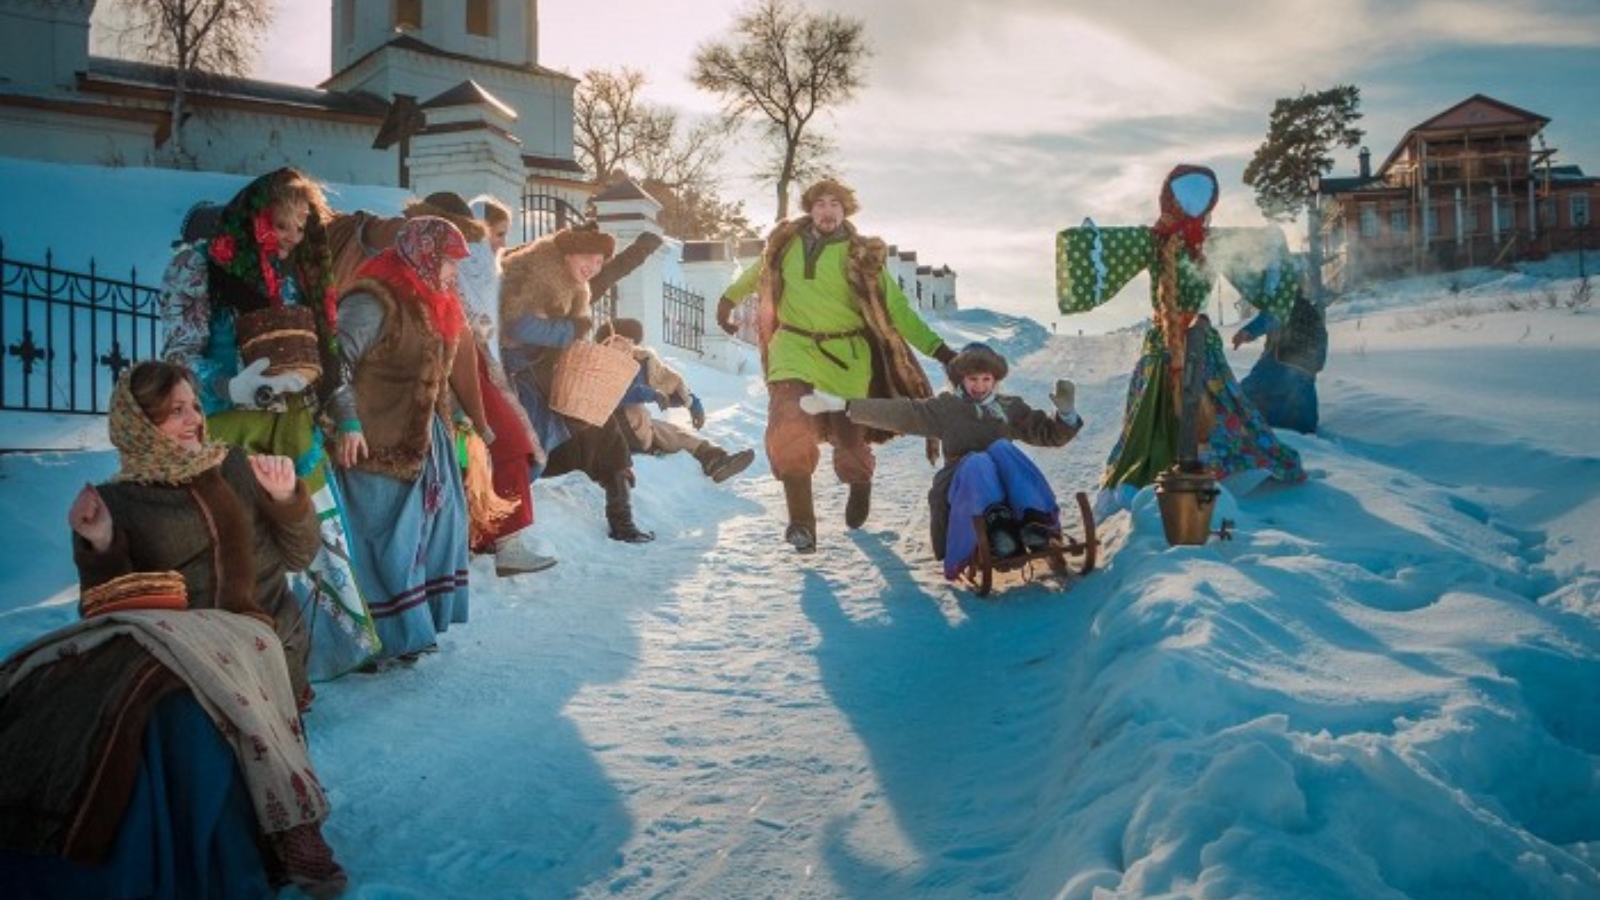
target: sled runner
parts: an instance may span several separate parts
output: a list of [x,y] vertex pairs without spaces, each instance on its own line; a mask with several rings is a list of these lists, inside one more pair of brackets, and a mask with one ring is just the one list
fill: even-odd
[[1051,575],[1064,578],[1070,574],[1085,575],[1093,570],[1097,560],[1098,540],[1096,536],[1094,518],[1088,497],[1083,491],[1075,494],[1083,537],[1080,541],[1063,528],[1051,534],[1048,543],[1036,550],[1026,550],[1010,556],[1000,557],[993,552],[982,515],[974,517],[974,528],[977,534],[977,546],[972,559],[961,573],[980,597],[987,596],[993,588],[998,574],[1019,573],[1023,583],[1034,580],[1038,563],[1047,566]]

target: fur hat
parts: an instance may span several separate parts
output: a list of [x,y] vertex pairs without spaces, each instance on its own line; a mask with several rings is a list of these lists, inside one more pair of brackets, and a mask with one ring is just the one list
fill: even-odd
[[599,254],[608,259],[614,254],[616,241],[614,237],[593,227],[575,227],[561,230],[553,235],[554,243],[563,255],[592,254]]
[[434,192],[419,200],[415,199],[408,201],[403,208],[403,216],[409,219],[421,216],[431,216],[445,219],[458,228],[468,243],[472,243],[484,240],[488,234],[486,227],[474,215],[471,208],[459,195],[452,192]]
[[975,342],[965,345],[948,364],[947,369],[952,382],[958,384],[969,374],[984,372],[992,375],[997,383],[1007,376],[1009,369],[1007,360],[984,343]]
[[801,209],[808,213],[812,207],[822,196],[830,195],[836,198],[843,207],[846,218],[856,215],[860,208],[854,191],[839,181],[831,177],[827,177],[813,184],[805,190],[801,197]]

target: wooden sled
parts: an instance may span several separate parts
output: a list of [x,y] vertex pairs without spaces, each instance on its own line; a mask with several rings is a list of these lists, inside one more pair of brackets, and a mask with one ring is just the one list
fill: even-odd
[[1075,495],[1083,535],[1081,540],[1073,537],[1063,529],[1052,535],[1045,547],[1002,558],[994,556],[989,544],[987,532],[982,516],[973,516],[977,545],[972,559],[962,571],[963,578],[969,582],[980,597],[987,596],[994,587],[996,574],[1019,572],[1024,583],[1033,580],[1036,564],[1045,564],[1053,576],[1064,577],[1070,574],[1086,575],[1096,566],[1098,545],[1093,515],[1087,495],[1078,491]]

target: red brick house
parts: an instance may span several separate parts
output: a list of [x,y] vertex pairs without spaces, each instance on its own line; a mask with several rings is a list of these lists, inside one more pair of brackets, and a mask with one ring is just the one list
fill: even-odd
[[1320,222],[1323,283],[1336,290],[1387,277],[1541,258],[1548,253],[1600,246],[1600,229],[1593,229],[1593,196],[1600,195],[1600,179],[1586,175],[1575,165],[1554,165],[1557,149],[1546,147],[1541,133],[1550,119],[1478,94],[1411,128],[1374,174],[1366,147],[1361,150],[1359,176],[1322,178],[1311,222]]

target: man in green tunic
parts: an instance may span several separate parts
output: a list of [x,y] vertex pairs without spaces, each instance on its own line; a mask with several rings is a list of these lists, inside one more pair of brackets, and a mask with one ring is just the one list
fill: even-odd
[[887,248],[881,239],[860,236],[848,220],[859,208],[853,191],[835,179],[825,179],[809,187],[800,198],[805,215],[776,226],[757,264],[744,271],[719,299],[718,324],[731,335],[739,330],[730,316],[740,300],[755,290],[759,295],[759,337],[770,402],[764,443],[772,472],[784,485],[789,521],[784,538],[801,553],[814,553],[817,533],[811,479],[820,461],[820,442],[832,445],[835,476],[850,487],[845,516],[847,527],[859,528],[868,517],[875,460],[869,441],[885,440],[891,435],[854,424],[840,414],[809,416],[799,407],[799,398],[817,390],[845,399],[931,396],[932,389],[911,348],[946,364],[956,353],[920,318],[886,268]]

